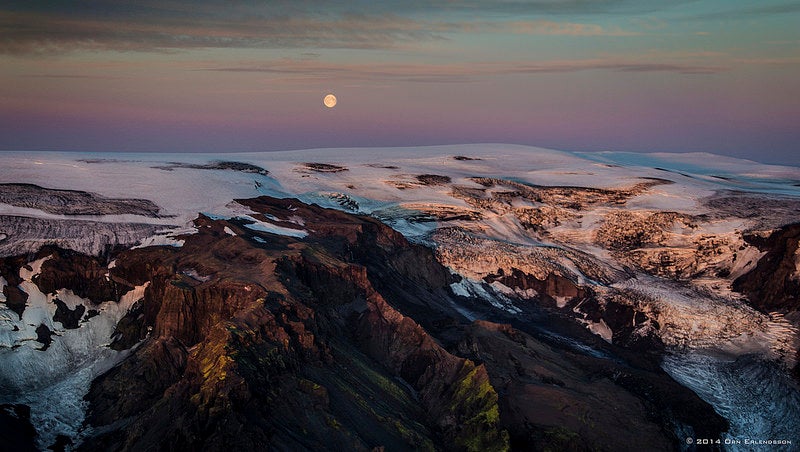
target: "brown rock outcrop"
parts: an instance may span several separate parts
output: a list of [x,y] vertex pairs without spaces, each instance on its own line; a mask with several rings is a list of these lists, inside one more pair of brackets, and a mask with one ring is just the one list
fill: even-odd
[[[498,423],[497,398],[484,368],[446,352],[422,327],[390,306],[372,285],[367,266],[342,260],[339,256],[357,257],[365,246],[386,253],[407,248],[386,261],[406,286],[440,284],[448,274],[442,269],[426,274],[423,269],[436,264],[429,251],[416,253],[403,237],[377,222],[291,201],[258,199],[250,206],[279,219],[290,211],[303,217],[312,234],[305,242],[256,232],[233,223],[198,218],[199,234],[187,237],[183,247],[152,259],[148,249],[123,252],[112,272],[113,279],[139,283],[150,280],[142,306],[134,312],[141,326],[131,329],[133,335],[149,336],[123,364],[96,380],[87,399],[91,402],[88,422],[109,432],[84,442],[83,449],[167,447],[180,450],[201,447],[285,447],[305,449],[341,447],[364,450],[379,446],[473,450],[495,450],[507,447],[507,438]],[[236,238],[221,232],[226,225],[237,232]],[[333,374],[346,365],[348,377]]]
[[44,256],[51,256],[42,265],[40,274],[33,279],[43,293],[48,294],[64,288],[69,289],[77,295],[83,298],[87,298],[95,303],[113,300],[118,301],[127,288],[121,287],[107,277],[109,271],[103,259],[93,256],[89,256],[70,250],[66,250],[49,246],[42,249],[38,254]]
[[788,312],[800,310],[800,223],[780,228],[765,238],[755,234],[748,234],[744,236],[745,240],[767,253],[758,262],[755,268],[749,272],[736,279],[733,284],[734,289],[745,294],[753,306],[763,311],[777,311]]

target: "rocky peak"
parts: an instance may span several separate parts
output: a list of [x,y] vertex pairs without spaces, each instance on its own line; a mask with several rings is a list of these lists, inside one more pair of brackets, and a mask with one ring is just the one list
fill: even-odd
[[[507,439],[497,421],[497,398],[484,368],[444,350],[424,328],[392,307],[370,283],[371,259],[360,260],[366,247],[394,256],[383,263],[398,272],[397,279],[411,285],[428,277],[418,270],[402,274],[402,270],[433,265],[430,251],[419,252],[401,236],[378,222],[288,200],[261,198],[242,202],[259,214],[252,217],[287,227],[289,215],[301,219],[309,234],[304,240],[255,231],[233,221],[202,219],[197,220],[198,234],[187,236],[183,247],[165,253],[143,248],[120,253],[111,274],[125,280],[151,280],[138,316],[144,328],[130,329],[135,335],[147,330],[143,344],[119,367],[95,381],[89,396],[91,424],[105,427],[125,413],[128,434],[120,438],[104,435],[87,440],[84,447],[91,449],[125,444],[127,448],[157,445],[170,438],[170,448],[209,446],[224,440],[243,445],[283,444],[306,449],[326,441],[361,450],[383,445],[454,444],[463,449],[504,449]],[[397,395],[392,399],[370,401],[345,394],[352,389],[328,372],[359,355],[357,368],[350,369],[359,385],[378,386]],[[306,415],[317,430],[301,439],[296,436],[298,418],[277,416],[281,412],[300,410],[308,403],[321,408]],[[132,426],[152,425],[180,407],[183,421],[166,423],[157,435]],[[369,418],[376,430],[367,434],[352,418]],[[419,409],[429,413],[420,419],[398,416]],[[143,386],[131,378],[144,372],[150,382]],[[152,361],[166,357],[169,366],[155,367]],[[129,398],[130,387],[137,388],[138,402]],[[245,431],[233,439],[234,427]],[[258,415],[259,422],[245,421]],[[223,233],[226,227],[237,235]]]

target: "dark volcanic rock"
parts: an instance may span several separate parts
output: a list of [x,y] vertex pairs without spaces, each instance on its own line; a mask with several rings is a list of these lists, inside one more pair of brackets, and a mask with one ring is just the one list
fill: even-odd
[[42,344],[42,346],[39,350],[43,351],[47,350],[52,342],[52,337],[54,334],[46,325],[40,324],[35,331],[37,335],[36,341]]
[[681,220],[687,223],[691,223],[691,217],[673,212],[660,212],[644,215],[623,211],[607,215],[596,234],[596,241],[607,249],[615,251],[629,251],[646,246],[653,246],[662,244],[665,232],[671,229],[677,220]]
[[256,165],[241,162],[227,161],[218,161],[205,164],[193,164],[177,162],[171,162],[168,164],[154,167],[154,168],[169,171],[181,168],[190,169],[213,170],[229,170],[262,175],[266,177],[269,173],[269,171]]
[[424,174],[416,176],[416,179],[422,184],[431,186],[447,184],[451,182],[451,178],[449,176],[445,176],[432,174]]
[[501,423],[510,432],[512,448],[523,450],[672,450],[685,439],[676,437],[675,432],[679,426],[691,425],[698,435],[708,435],[715,438],[728,429],[728,423],[706,403],[663,373],[642,369],[611,360],[558,349],[510,326],[476,320],[458,345],[460,352],[484,363],[499,394]]
[[28,297],[28,294],[23,291],[18,287],[22,280],[19,275],[20,268],[25,265],[26,259],[22,257],[7,257],[5,258],[0,258],[0,275],[6,280],[6,284],[3,288],[3,294],[6,299],[5,304],[14,312],[18,315],[21,321]]
[[78,305],[72,311],[61,299],[56,298],[52,301],[58,306],[52,320],[56,322],[60,322],[65,329],[75,329],[79,327],[79,323],[81,320],[86,309],[83,305]]
[[478,161],[483,159],[471,157],[464,156],[458,155],[457,156],[453,156],[453,159],[459,161]]
[[714,215],[721,218],[733,217],[750,219],[755,221],[753,228],[764,230],[774,228],[779,228],[796,221],[800,213],[800,198],[788,196],[764,195],[766,194],[723,190],[704,200],[704,205],[710,208]]
[[353,265],[337,269],[303,261],[295,269],[302,271],[308,263],[314,267],[313,273],[304,272],[303,282],[311,288],[317,296],[330,303],[340,303],[344,300],[363,300],[356,309],[360,311],[355,319],[355,312],[350,316],[356,342],[360,348],[414,388],[424,406],[436,421],[437,427],[443,430],[446,440],[455,442],[460,448],[475,450],[492,450],[506,443],[505,434],[497,428],[498,415],[496,394],[490,383],[484,367],[448,353],[418,324],[395,310],[372,287],[367,276],[367,268]]
[[101,312],[95,309],[89,309],[83,319],[83,321],[87,321],[93,317],[98,316],[100,313]]
[[14,312],[18,315],[20,320],[22,319],[22,315],[24,311],[28,297],[28,294],[21,290],[18,286],[6,285],[3,289],[3,293],[6,298],[6,305]]
[[[471,177],[472,181],[487,188],[497,187],[509,189],[517,197],[531,201],[548,205],[580,210],[589,205],[600,204],[623,205],[630,198],[646,191],[652,187],[672,183],[668,180],[655,178],[641,178],[646,180],[624,189],[605,189],[589,187],[565,186],[545,186],[523,183],[511,180],[485,177]],[[454,195],[463,199],[469,203],[475,203],[476,192],[471,193],[463,191],[454,191]]]
[[302,164],[303,169],[312,171],[316,172],[327,173],[336,173],[345,171],[349,170],[347,168],[338,165],[326,163],[307,162]]
[[69,289],[78,296],[88,299],[97,304],[107,301],[119,301],[120,297],[130,288],[119,284],[107,277],[109,271],[103,259],[78,253],[71,250],[65,250],[54,247],[47,247],[40,250],[39,255],[51,257],[42,264],[40,275],[33,278],[33,282],[37,285],[42,293],[48,294],[55,293],[60,289]]
[[469,328],[468,333],[458,347],[464,353],[470,353],[483,360],[499,391],[502,423],[508,427],[514,449],[524,450],[672,450],[671,441],[657,425],[644,402],[633,394],[623,391],[608,377],[597,375],[603,364],[581,356],[556,350],[509,326],[477,321]]
[[0,448],[10,451],[19,452],[34,452],[38,450],[35,440],[37,435],[35,430],[30,421],[30,407],[26,405],[16,404],[2,404],[0,407]]
[[89,394],[85,397],[92,402],[86,421],[93,425],[108,425],[142,412],[151,406],[163,396],[165,391],[184,371],[186,365],[187,349],[175,339],[165,338],[147,342],[129,358],[93,382]]
[[[133,304],[121,320],[117,324],[111,337],[112,341],[109,347],[117,351],[126,350],[132,347],[140,341],[145,339],[150,329],[145,323],[145,318],[143,310],[143,304],[141,300]],[[94,311],[90,310],[87,317]]]
[[74,445],[71,438],[65,435],[57,435],[55,442],[46,449],[56,452],[64,452],[68,446]]

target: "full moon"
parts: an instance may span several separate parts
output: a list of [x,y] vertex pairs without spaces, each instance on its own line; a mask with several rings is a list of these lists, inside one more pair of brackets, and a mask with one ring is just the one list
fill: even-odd
[[331,94],[327,94],[324,98],[323,102],[325,106],[329,108],[333,108],[337,103],[337,99],[335,95]]

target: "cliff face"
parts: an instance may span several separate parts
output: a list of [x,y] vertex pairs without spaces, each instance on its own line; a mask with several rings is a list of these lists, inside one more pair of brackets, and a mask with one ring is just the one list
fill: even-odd
[[794,224],[779,228],[766,237],[753,234],[745,235],[745,239],[751,244],[766,252],[753,269],[735,280],[733,285],[734,289],[747,295],[752,305],[763,311],[779,311],[788,312],[800,310],[800,224]]
[[[152,247],[119,251],[111,265],[101,259],[53,248],[40,252],[49,256],[33,280],[44,294],[66,288],[88,300],[87,309],[102,301],[119,300],[135,286],[144,294],[117,324],[109,346],[129,353],[121,363],[94,380],[87,395],[86,433],[81,450],[187,450],[232,448],[309,450],[338,449],[504,450],[510,448],[618,449],[622,448],[671,449],[680,441],[673,432],[687,428],[712,438],[728,427],[708,405],[646,360],[631,359],[633,352],[602,342],[600,351],[586,354],[528,331],[487,321],[472,322],[455,308],[458,302],[449,285],[457,281],[428,248],[411,244],[400,234],[376,220],[286,199],[262,198],[238,201],[254,211],[250,218],[212,219],[201,215],[195,222],[198,233],[185,236],[182,247]],[[552,273],[543,278],[514,272],[496,276],[497,281],[575,303],[591,295],[568,279]],[[20,283],[14,279],[26,259],[0,260],[8,294]],[[619,312],[620,324],[636,324],[634,312]],[[67,306],[55,312],[67,323],[75,313]]]
[[[747,241],[765,253],[753,269],[736,279],[733,284],[734,289],[746,295],[751,305],[765,312],[778,312],[800,329],[800,224],[792,224],[780,228],[765,237],[753,234],[744,236]],[[797,361],[793,369],[794,378],[800,381],[800,348],[796,352]]]

